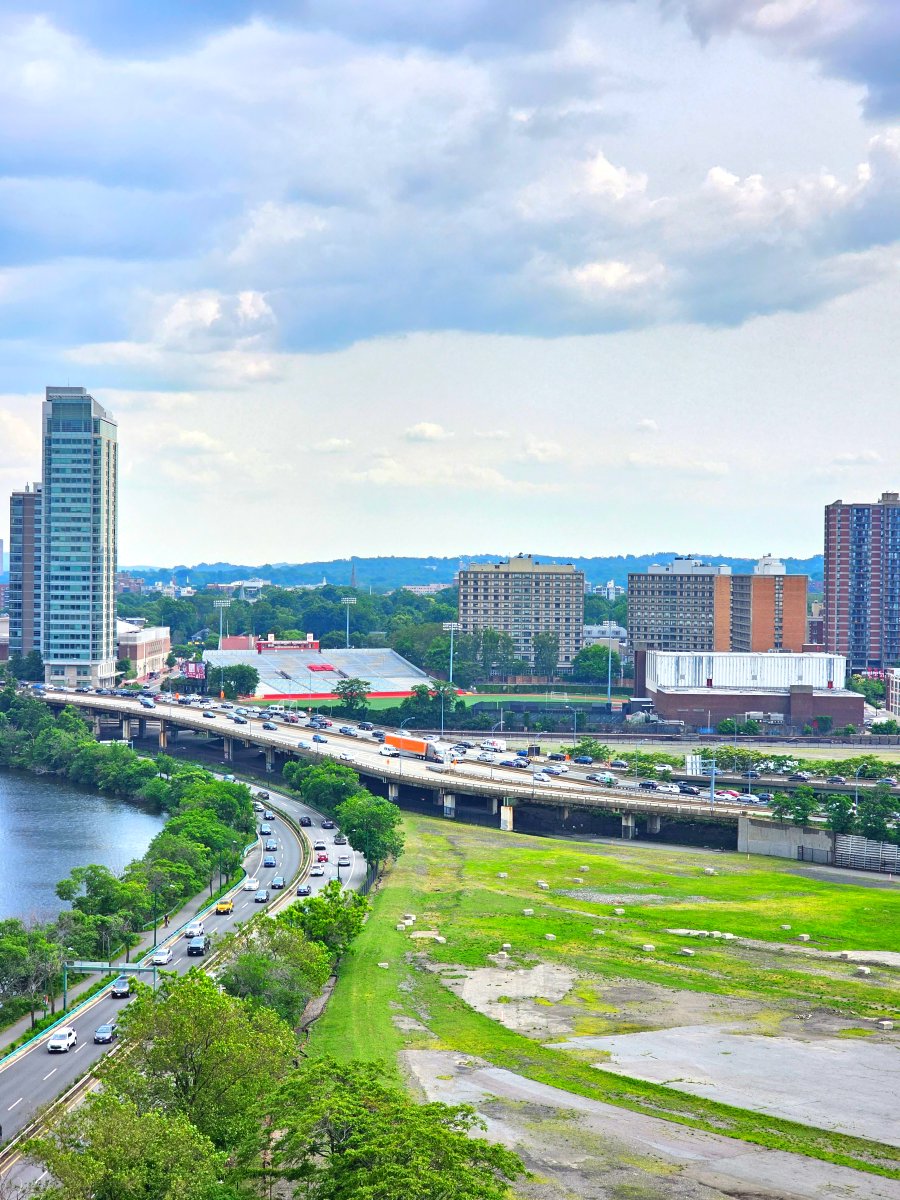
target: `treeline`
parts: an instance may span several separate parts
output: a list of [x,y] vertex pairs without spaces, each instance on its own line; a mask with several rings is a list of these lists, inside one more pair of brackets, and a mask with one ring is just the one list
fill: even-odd
[[76,710],[67,707],[55,718],[46,704],[6,688],[0,695],[0,765],[65,777],[73,783],[152,804],[170,815],[142,858],[132,861],[119,876],[98,863],[79,867],[55,886],[58,897],[71,905],[52,921],[27,923],[15,917],[0,923],[0,997],[5,1024],[28,1012],[33,1024],[46,996],[52,1013],[65,957],[109,960],[124,949],[127,955],[142,930],[199,892],[237,872],[243,847],[256,829],[250,793],[244,785],[220,781],[202,768],[161,755],[154,760],[142,759],[125,745],[97,743]]

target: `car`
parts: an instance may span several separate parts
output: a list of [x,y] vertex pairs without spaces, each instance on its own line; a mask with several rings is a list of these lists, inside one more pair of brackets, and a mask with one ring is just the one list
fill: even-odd
[[810,779],[809,773],[802,771],[797,771],[792,773],[788,777],[789,781],[806,782]]
[[761,777],[761,773],[754,769],[749,769],[742,772],[742,777],[749,779],[757,779]]
[[262,729],[269,731],[276,731],[278,727],[274,722],[270,721],[266,721],[262,723]]
[[371,731],[375,729],[373,723],[366,721],[360,721],[358,727],[359,729],[365,731]]
[[125,974],[120,974],[113,982],[110,989],[110,995],[114,998],[127,998],[131,993],[131,982],[129,976]]
[[325,868],[317,863],[311,867],[310,875],[314,877],[324,876],[325,872]]
[[758,801],[768,804],[775,800],[774,793],[768,792],[762,792],[757,795]]
[[277,841],[271,839],[266,841],[264,847],[265,851],[277,851],[278,847]]
[[493,764],[494,760],[494,755],[488,752],[481,752],[476,756],[476,761],[480,762]]
[[559,773],[564,774],[569,773],[570,767],[565,763],[559,763],[557,767]]
[[185,937],[190,938],[202,935],[204,932],[204,922],[200,919],[195,919],[188,924],[185,930]]
[[658,794],[673,795],[677,795],[681,794],[678,785],[671,783],[659,783],[656,789]]
[[562,762],[566,760],[566,755],[558,752],[554,752],[547,755],[548,760],[554,762]]
[[828,777],[826,782],[830,784],[843,784],[847,782],[844,776],[837,774]]
[[329,818],[325,818],[322,822],[322,828],[326,830],[333,830],[337,828],[335,821]]
[[96,1028],[93,1037],[94,1044],[108,1044],[113,1042],[117,1036],[117,1025],[113,1022],[102,1024]]
[[171,947],[165,946],[157,949],[151,956],[149,960],[150,965],[161,966],[167,965],[172,961],[173,953]]
[[385,742],[386,734],[380,730],[375,730],[372,734],[373,739],[379,742]]
[[216,903],[215,911],[217,915],[228,915],[234,912],[234,903],[232,899],[228,897],[223,897]]
[[253,808],[255,812],[259,813],[263,813],[263,805],[257,801],[253,803]]
[[348,735],[355,734],[355,729],[352,727],[344,725],[339,727],[339,731],[341,734]]
[[283,714],[282,719],[285,723],[294,724],[300,724],[300,719],[298,716],[291,714]]
[[207,710],[202,713],[203,717],[207,719],[216,719],[216,714],[213,712]]
[[892,787],[897,786],[897,778],[890,776],[879,778],[876,782],[880,785],[883,785]]
[[254,895],[254,903],[267,903],[269,900],[269,890],[266,888],[259,888]]
[[555,765],[549,765],[544,768],[544,773],[548,776],[559,776],[561,773],[559,767]]
[[616,781],[614,777],[608,774],[600,773],[588,773],[585,778],[590,781],[608,786],[614,786]]
[[266,823],[264,823],[260,826],[259,831],[260,835],[267,836],[271,835],[273,831],[270,825]]
[[574,763],[581,765],[593,765],[593,759],[587,755],[580,755],[573,759]]
[[679,793],[683,795],[694,796],[698,796],[700,793],[700,789],[695,785],[684,783],[680,783],[678,786]]
[[285,882],[284,877],[277,875],[272,878],[271,883],[271,888],[274,890],[282,890],[285,886]]
[[623,760],[615,759],[617,760],[611,760],[609,764],[612,769],[624,770],[628,770],[628,763]]
[[505,768],[516,768],[518,764],[515,760],[511,759],[505,759],[500,761],[498,765]]
[[67,1053],[77,1045],[77,1032],[72,1026],[65,1026],[56,1030],[47,1042],[47,1048],[50,1053],[62,1052]]
[[329,857],[327,851],[319,851],[316,856],[316,861],[319,863],[325,863],[329,861]]
[[263,819],[266,820],[275,820],[275,815],[273,811],[267,808],[264,810]]
[[339,753],[339,760],[349,762],[353,761],[352,756],[345,752]]
[[302,815],[299,819],[299,823],[301,827],[310,827],[312,824],[312,819],[307,815]]
[[258,790],[256,794],[257,799],[267,801],[270,799],[270,793],[265,790]]
[[243,891],[255,891],[259,886],[259,880],[255,877],[249,877],[248,875],[243,884]]
[[334,845],[338,846],[343,845],[347,845],[348,843],[347,837],[341,834],[337,834],[334,838]]
[[299,883],[296,888],[296,895],[299,897],[305,897],[310,896],[312,892],[311,885],[307,883]]
[[186,952],[188,956],[204,956],[208,951],[212,941],[208,935],[200,935],[191,939],[188,944]]
[[641,780],[639,786],[641,790],[656,791],[660,785],[656,781],[650,780]]
[[328,739],[318,733],[313,735],[312,742],[320,744],[327,743]]
[[302,749],[308,750],[312,748],[310,743],[304,740],[300,740],[298,743],[298,747]]
[[544,770],[538,770],[533,773],[533,779],[535,782],[546,783],[552,782],[550,777]]
[[275,855],[266,855],[263,860],[263,867],[268,868],[273,868],[277,866],[277,861]]
[[313,842],[313,850],[323,850],[327,849],[327,845],[325,841],[319,839]]
[[352,864],[352,860],[350,855],[346,854],[341,854],[338,859],[338,866],[343,867],[350,867]]

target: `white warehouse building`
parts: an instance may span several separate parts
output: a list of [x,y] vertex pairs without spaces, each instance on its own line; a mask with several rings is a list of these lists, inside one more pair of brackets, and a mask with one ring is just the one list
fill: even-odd
[[740,688],[781,690],[796,686],[810,686],[817,689],[843,688],[846,675],[846,658],[832,653],[780,653],[776,652],[738,653],[729,652],[691,653],[648,651],[646,659],[646,681],[648,688],[664,687],[681,688]]

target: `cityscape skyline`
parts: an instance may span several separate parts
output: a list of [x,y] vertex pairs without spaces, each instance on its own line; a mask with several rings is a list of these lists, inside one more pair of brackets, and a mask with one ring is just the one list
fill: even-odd
[[39,473],[33,415],[46,379],[82,381],[122,422],[122,561],[252,558],[256,561],[482,548],[511,552],[551,543],[572,554],[665,545],[804,555],[821,549],[821,507],[834,500],[869,501],[894,485],[885,448],[900,432],[895,396],[900,168],[897,92],[883,70],[884,48],[896,39],[896,7],[881,3],[810,4],[764,17],[758,4],[470,3],[287,7],[280,2],[164,5],[150,24],[139,11],[55,1],[3,17],[0,44],[0,354],[0,483],[8,493]]

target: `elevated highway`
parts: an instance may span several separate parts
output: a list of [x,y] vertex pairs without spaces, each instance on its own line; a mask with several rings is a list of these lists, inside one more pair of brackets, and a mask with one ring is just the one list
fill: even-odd
[[636,835],[638,818],[650,835],[660,832],[660,821],[713,821],[736,826],[739,816],[762,813],[739,802],[717,801],[711,805],[709,795],[695,797],[662,795],[649,791],[602,786],[587,780],[584,771],[575,770],[548,783],[536,782],[530,773],[467,760],[443,769],[416,759],[382,757],[379,743],[369,736],[346,736],[329,727],[325,742],[312,743],[312,731],[303,726],[279,723],[275,730],[262,729],[265,718],[248,718],[248,724],[236,726],[214,701],[206,710],[170,702],[146,710],[138,700],[51,691],[42,697],[55,708],[69,703],[83,711],[99,736],[107,722],[116,721],[123,741],[154,736],[161,752],[172,748],[180,735],[187,733],[221,741],[221,762],[232,763],[238,747],[255,747],[264,758],[267,771],[272,771],[290,759],[337,760],[359,772],[369,786],[397,802],[414,790],[420,802],[428,796],[435,809],[450,819],[456,816],[457,804],[475,808],[490,819],[496,819],[502,829],[513,829],[515,808],[555,810],[564,823],[574,811],[604,813],[620,819],[623,838]]

